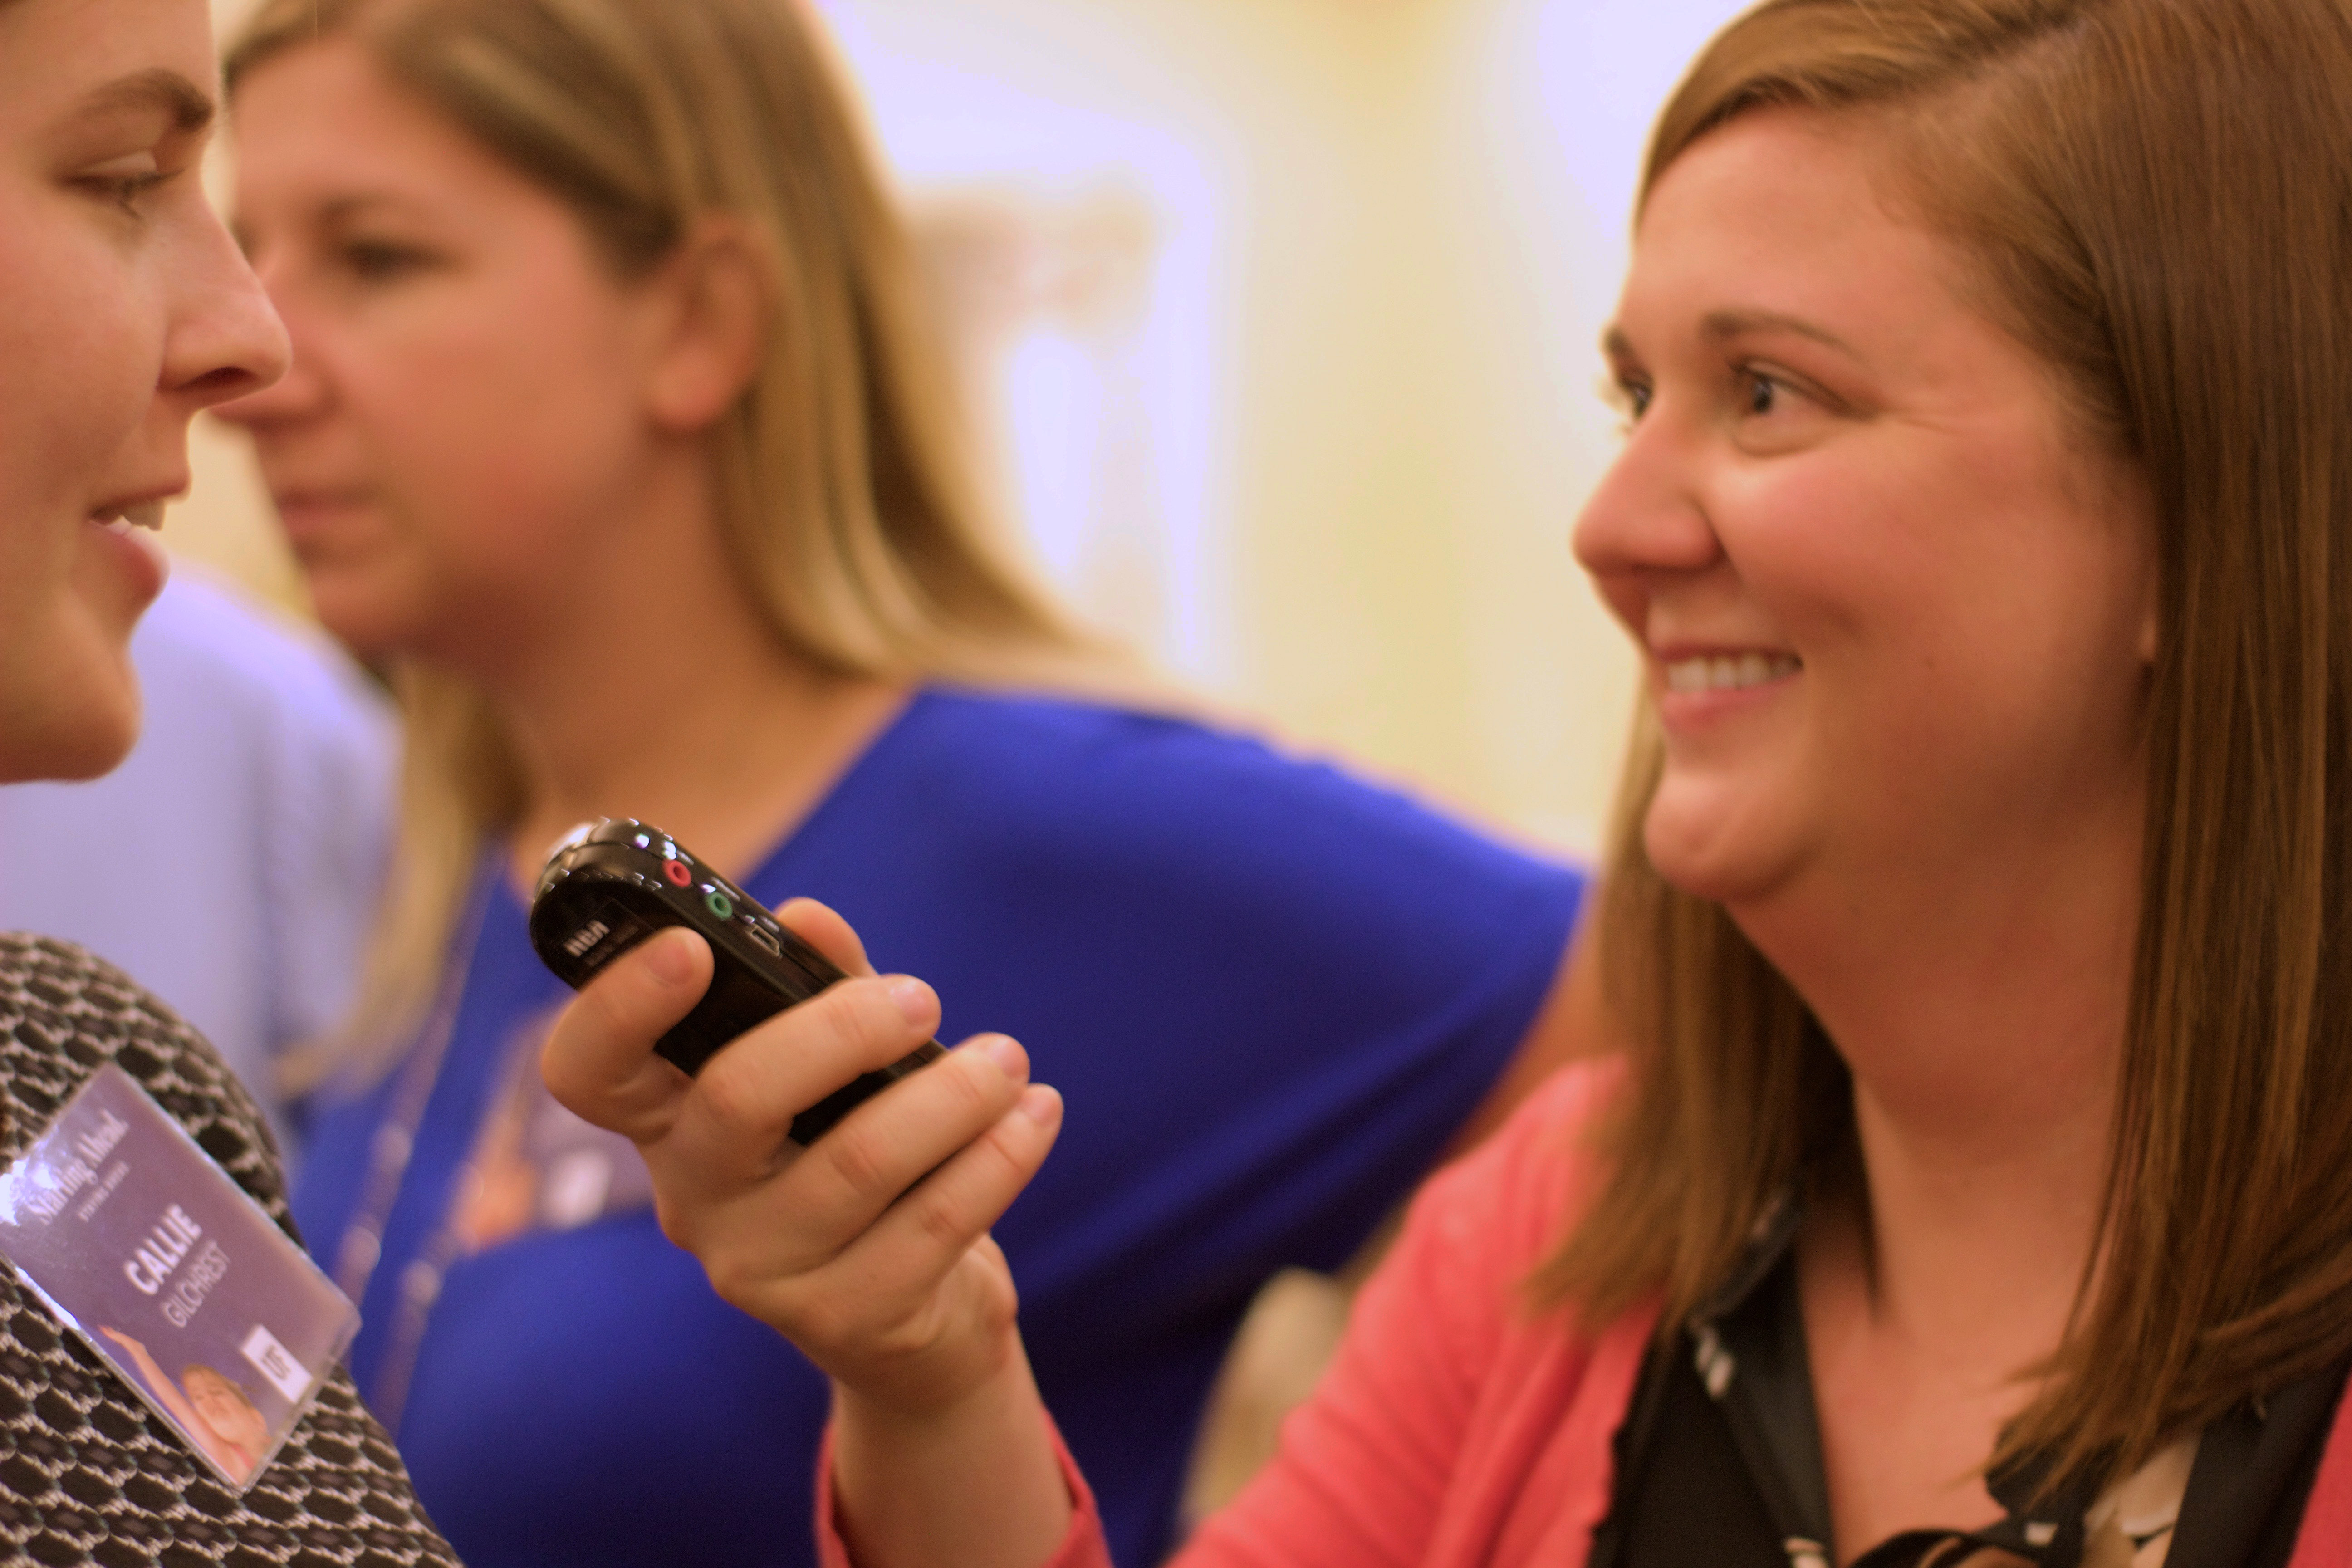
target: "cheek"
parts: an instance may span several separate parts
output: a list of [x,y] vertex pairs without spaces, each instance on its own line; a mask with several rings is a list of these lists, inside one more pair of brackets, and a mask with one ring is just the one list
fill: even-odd
[[621,368],[621,346],[582,312],[495,299],[443,318],[381,363],[381,372],[354,382],[354,401],[366,410],[381,481],[436,556],[458,577],[480,575],[512,586],[545,573],[549,553],[572,542],[589,518],[621,489],[641,439]]
[[108,470],[141,427],[154,399],[164,342],[162,309],[150,278],[100,232],[108,215],[79,208],[70,197],[0,193],[0,277],[7,279],[8,308],[0,310],[0,488],[11,532],[33,516],[55,522],[60,507],[78,520],[116,477]]
[[154,401],[163,342],[160,304],[148,279],[98,232],[105,215],[79,210],[64,199],[31,199],[22,191],[0,192],[0,277],[7,279],[8,306],[0,310],[0,777],[89,776],[114,764],[135,735],[139,700],[127,653],[128,637],[143,604],[94,558],[85,516],[124,476],[118,470]]
[[1748,590],[1806,661],[1808,746],[1823,788],[1853,793],[1856,814],[1952,814],[1964,820],[2024,795],[2042,796],[2127,762],[2137,712],[2138,543],[2126,522],[2082,505],[2027,444],[1984,440],[1961,448],[1833,475],[1825,469],[1727,513],[1726,543]]

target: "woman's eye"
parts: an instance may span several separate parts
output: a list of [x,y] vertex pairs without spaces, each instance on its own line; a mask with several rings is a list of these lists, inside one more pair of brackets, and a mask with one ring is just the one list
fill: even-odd
[[119,207],[131,216],[139,216],[141,200],[173,177],[171,174],[153,169],[141,172],[119,174],[97,174],[83,176],[76,182],[85,191]]
[[1754,416],[1771,414],[1777,406],[1783,389],[1781,384],[1770,374],[1755,371],[1742,372],[1748,413]]
[[1603,378],[1600,391],[1605,402],[1616,410],[1627,425],[1637,422],[1646,411],[1654,396],[1653,390],[1646,384],[1639,382]]
[[348,270],[363,281],[377,282],[393,280],[428,265],[429,258],[422,252],[407,247],[385,242],[352,241],[341,247],[341,258]]

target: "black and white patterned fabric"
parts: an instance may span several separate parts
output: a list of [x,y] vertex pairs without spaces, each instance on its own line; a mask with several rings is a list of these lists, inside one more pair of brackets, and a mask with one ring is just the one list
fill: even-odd
[[[202,1565],[399,1568],[457,1561],[425,1516],[393,1445],[339,1370],[268,1468],[241,1499],[225,1487],[103,1360],[64,1328],[8,1268],[0,1265],[0,1550],[10,1563],[127,1568],[198,1568]],[[282,1173],[257,1108],[198,1034],[121,974],[70,943],[0,933],[0,1164],[16,1160],[91,1074],[110,1058],[125,1069],[290,1234]]]

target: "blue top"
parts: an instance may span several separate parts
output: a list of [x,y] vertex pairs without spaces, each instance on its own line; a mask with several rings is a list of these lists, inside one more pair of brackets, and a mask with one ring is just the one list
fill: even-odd
[[[1068,1106],[1057,1148],[995,1230],[1021,1289],[1024,1333],[1045,1398],[1093,1485],[1118,1561],[1149,1565],[1168,1548],[1187,1459],[1213,1374],[1255,1288],[1284,1266],[1337,1267],[1415,1182],[1512,1058],[1552,981],[1584,887],[1577,874],[1506,850],[1392,794],[1192,723],[1074,702],[931,690],[919,695],[744,887],[772,907],[796,894],[824,900],[856,926],[877,966],[927,977],[944,1001],[943,1041],[993,1028],[1017,1037]],[[399,1401],[398,1439],[429,1511],[473,1568],[514,1564],[810,1563],[813,1458],[828,1405],[826,1381],[771,1330],[722,1303],[638,1202],[587,1204],[551,1156],[548,1188],[572,1194],[532,1225],[469,1251],[448,1242],[450,1205],[514,1093],[516,1050],[566,994],[530,952],[521,901],[487,868],[471,964],[366,1291],[353,1374],[378,1405]],[[295,1211],[331,1268],[369,1184],[370,1151],[404,1081],[401,1075],[319,1115]],[[422,1301],[440,1277],[429,1315],[400,1309],[404,1279]]]

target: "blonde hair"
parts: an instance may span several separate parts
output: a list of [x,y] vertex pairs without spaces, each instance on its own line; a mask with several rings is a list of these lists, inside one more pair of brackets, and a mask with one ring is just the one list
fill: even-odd
[[[669,252],[705,214],[747,225],[766,253],[772,321],[762,364],[710,440],[721,529],[755,605],[784,648],[825,672],[899,679],[935,674],[1016,679],[1066,673],[1098,656],[991,553],[967,464],[950,375],[937,358],[916,258],[815,26],[796,0],[267,0],[226,56],[229,89],[271,58],[330,34],[357,38],[395,79],[572,207],[620,276],[638,276]],[[409,721],[398,854],[352,1036],[379,1065],[429,1006],[485,837],[514,824],[525,802],[509,742],[482,693],[461,676],[407,664],[393,671]],[[295,1072],[313,1081],[326,1064],[315,1054]]]
[[[2150,767],[2139,927],[2096,1273],[2032,1403],[2003,1437],[2000,1458],[2049,1460],[2051,1485],[2128,1470],[2168,1437],[2352,1350],[2352,965],[2344,951],[2352,855],[2352,12],[2344,0],[1769,0],[1732,23],[1703,53],[1664,111],[1645,169],[1644,194],[1693,142],[1757,105],[1876,115],[1917,212],[1972,260],[1983,307],[2057,372],[2087,429],[2129,452],[2156,495],[2162,619],[2147,720]],[[1672,1331],[1725,1277],[1771,1194],[1791,1182],[1851,1185],[1857,1173],[1847,1071],[1801,999],[1717,907],[1668,888],[1647,862],[1641,824],[1662,766],[1654,727],[1644,727],[1629,763],[1601,926],[1611,997],[1636,1054],[1601,1197],[1535,1281],[1540,1296],[1604,1316],[1663,1291]]]

